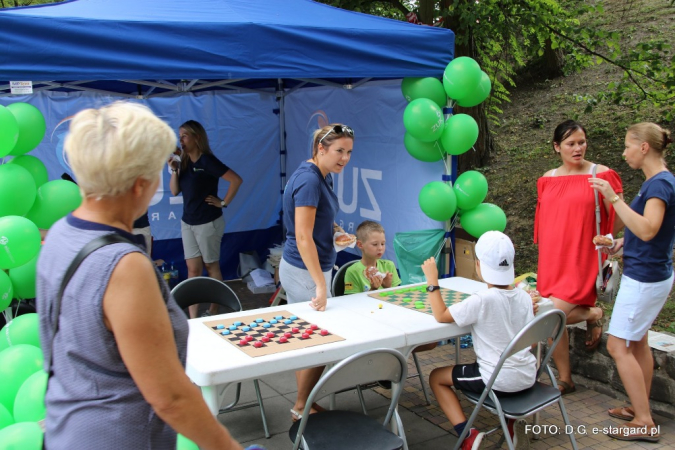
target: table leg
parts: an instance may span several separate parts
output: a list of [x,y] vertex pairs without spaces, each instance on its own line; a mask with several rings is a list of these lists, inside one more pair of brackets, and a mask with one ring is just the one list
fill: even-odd
[[223,384],[212,386],[201,386],[202,395],[211,413],[216,417],[219,413],[220,407],[225,397],[228,387],[232,385],[232,383]]
[[[535,355],[536,359],[537,369],[539,369],[541,361],[541,342],[538,342],[536,348],[536,353]],[[536,412],[534,415],[533,421],[533,425],[535,425],[535,426],[539,424],[540,413]],[[536,440],[540,439],[540,435],[538,433],[534,433],[533,439]]]

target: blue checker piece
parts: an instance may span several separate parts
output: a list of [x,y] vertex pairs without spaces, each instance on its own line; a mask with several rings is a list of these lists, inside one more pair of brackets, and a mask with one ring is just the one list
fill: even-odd
[[232,333],[228,330],[225,330],[221,332],[221,335],[228,335]]
[[234,323],[234,326],[237,327],[242,325],[244,324],[240,321],[238,321]]
[[290,315],[290,320],[297,320],[298,318],[297,316],[293,315],[291,317]]
[[242,331],[247,332],[251,330],[251,328],[247,326],[244,326],[242,329]]
[[283,318],[283,316],[275,316],[275,319],[280,320],[284,319]]
[[265,321],[261,318],[259,318],[255,319],[256,324],[257,323],[261,323]]
[[270,328],[271,326],[271,324],[269,323],[263,323],[262,326],[264,328]]
[[276,319],[271,319],[269,323],[272,324],[277,324],[278,322],[278,320]]
[[216,326],[216,329],[224,329],[224,325],[220,324]]
[[229,330],[233,331],[237,329],[237,326],[233,325],[229,327]]
[[285,321],[284,319],[284,324],[288,324],[287,325],[292,323],[292,320],[288,319],[286,319]]
[[250,329],[251,328],[256,328],[254,327],[258,326],[255,322],[251,322],[253,323],[249,324]]

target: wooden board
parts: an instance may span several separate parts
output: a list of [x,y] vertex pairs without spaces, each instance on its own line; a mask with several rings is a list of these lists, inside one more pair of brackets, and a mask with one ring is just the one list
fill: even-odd
[[[426,290],[426,286],[414,286],[416,287],[398,289],[393,291],[387,291],[368,294],[370,297],[390,303],[416,311],[432,315],[433,314]],[[454,304],[462,301],[470,296],[470,294],[461,293],[450,289],[441,288],[440,292],[445,303],[448,307]]]
[[[238,348],[251,357],[256,357],[344,340],[345,339],[329,332],[324,336],[320,334],[322,329],[318,327],[304,338],[301,336],[313,325],[285,310],[233,318],[204,322],[205,325],[221,338]],[[263,337],[269,333],[273,333],[268,342],[263,342]],[[290,332],[286,342],[281,342],[279,338]],[[256,341],[262,343],[260,347],[253,346]],[[245,344],[240,343],[244,339],[251,339]],[[251,328],[244,332],[245,327]],[[288,324],[283,322],[292,321]],[[263,325],[268,323],[269,327]],[[297,328],[297,332],[292,331]],[[228,334],[223,334],[227,330]]]

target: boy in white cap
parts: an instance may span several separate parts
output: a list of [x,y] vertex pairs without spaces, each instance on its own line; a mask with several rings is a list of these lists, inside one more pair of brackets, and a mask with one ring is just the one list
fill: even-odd
[[[515,250],[511,241],[504,233],[489,230],[480,237],[475,247],[477,259],[476,272],[488,284],[488,289],[480,291],[459,303],[446,307],[438,287],[438,271],[433,257],[425,261],[422,267],[427,280],[429,297],[435,319],[443,323],[456,323],[460,326],[470,326],[477,360],[475,363],[437,368],[431,372],[429,382],[439,404],[459,435],[463,432],[467,421],[457,396],[452,387],[482,393],[502,353],[512,339],[534,316],[532,299],[525,291],[513,287]],[[516,353],[507,360],[493,386],[494,391],[512,393],[530,388],[535,383],[536,369],[536,360],[529,348]],[[509,430],[516,448],[527,448],[530,444],[524,433],[524,422],[518,423],[514,434],[514,420],[509,420]],[[462,443],[462,450],[477,450],[485,434],[472,427]]]

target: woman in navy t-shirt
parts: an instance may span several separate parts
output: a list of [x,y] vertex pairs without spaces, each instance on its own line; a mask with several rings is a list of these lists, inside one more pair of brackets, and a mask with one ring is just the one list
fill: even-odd
[[639,123],[629,127],[625,140],[624,158],[632,169],[641,169],[646,179],[630,206],[618,197],[607,182],[598,178],[589,179],[591,186],[612,202],[616,213],[624,223],[626,228],[624,238],[618,239],[607,253],[613,254],[623,247],[624,269],[608,332],[607,349],[616,362],[618,372],[631,402],[631,406],[608,410],[609,415],[630,422],[609,435],[620,440],[641,440],[655,442],[659,440],[658,428],[654,427],[649,405],[649,396],[653,371],[653,358],[647,339],[647,331],[660,312],[673,285],[672,251],[675,240],[675,177],[667,169],[664,157],[665,147],[671,142],[670,133],[654,123]]
[[[181,232],[185,258],[188,270],[188,278],[201,276],[205,266],[209,276],[222,281],[222,276],[219,263],[220,259],[220,246],[225,227],[222,210],[228,206],[234,198],[242,182],[242,178],[213,155],[205,129],[198,121],[190,120],[180,125],[179,136],[183,159],[179,161],[173,158],[169,160],[171,172],[170,189],[174,196],[183,193],[183,214],[181,222]],[[230,183],[223,200],[218,197],[218,183],[221,178]],[[198,305],[193,305],[189,308],[190,318],[196,317]],[[217,305],[211,304],[208,314],[217,314]]]
[[[286,291],[288,302],[293,303],[309,301],[312,308],[321,311],[326,309],[332,272],[336,257],[333,241],[334,231],[342,231],[334,222],[339,209],[338,199],[333,190],[333,182],[332,173],[341,173],[351,157],[354,138],[353,130],[345,125],[331,124],[315,131],[312,142],[312,158],[301,163],[297,170],[290,176],[283,195],[284,225],[287,231],[283,254],[279,269],[281,283]],[[298,396],[294,406],[291,410],[294,420],[298,420],[305,409],[305,404],[311,390],[321,376],[324,367],[317,367],[296,372],[298,387]],[[312,412],[318,410],[315,405]]]

